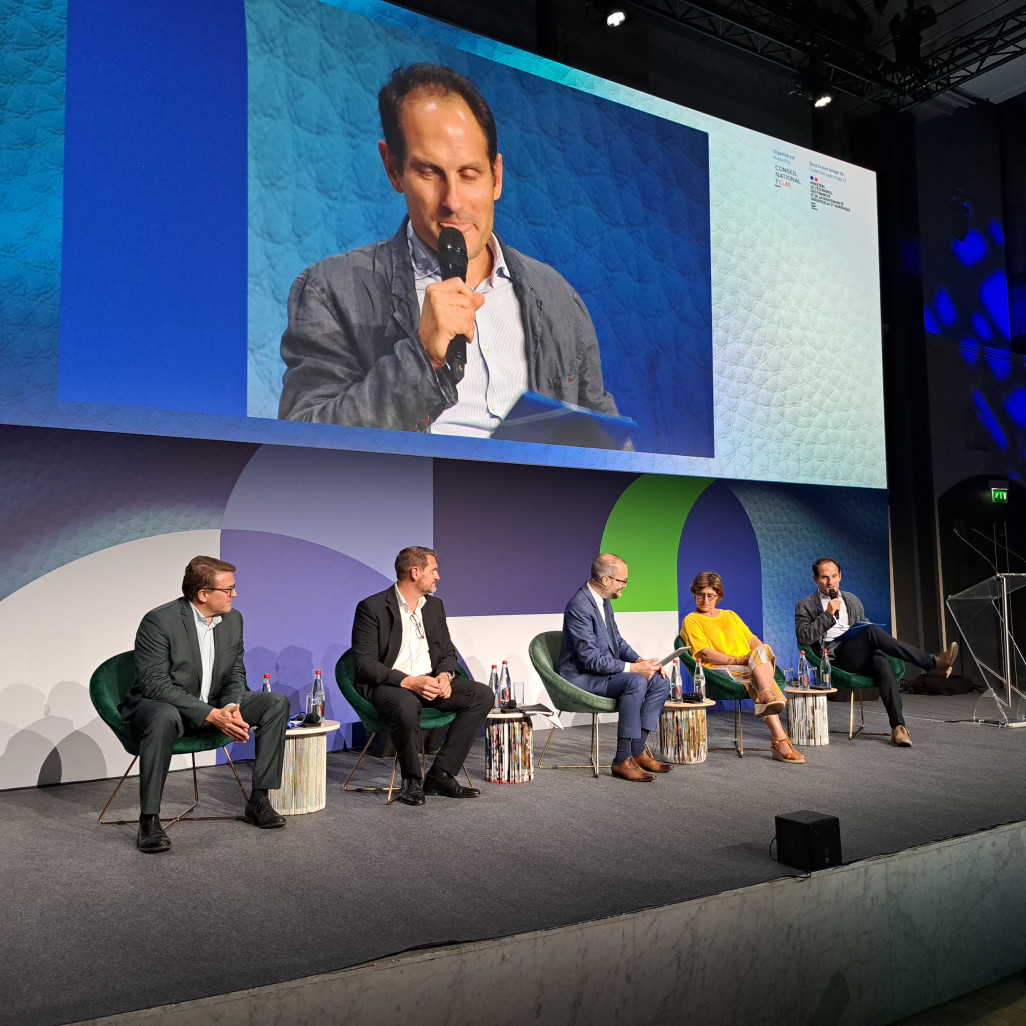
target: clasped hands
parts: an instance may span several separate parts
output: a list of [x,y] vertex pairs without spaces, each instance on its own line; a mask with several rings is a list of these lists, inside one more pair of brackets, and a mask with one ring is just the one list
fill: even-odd
[[249,724],[243,719],[238,704],[228,708],[213,708],[205,720],[210,723],[218,730],[235,741],[245,743],[249,738]]
[[423,675],[415,676],[408,676],[402,680],[401,687],[411,691],[428,702],[437,698],[448,698],[452,692],[450,675],[444,672],[436,676]]
[[475,292],[458,277],[427,285],[418,332],[420,341],[433,367],[437,371],[446,365],[449,344],[456,335],[462,334],[470,341],[474,339],[476,311],[484,304],[484,296]]

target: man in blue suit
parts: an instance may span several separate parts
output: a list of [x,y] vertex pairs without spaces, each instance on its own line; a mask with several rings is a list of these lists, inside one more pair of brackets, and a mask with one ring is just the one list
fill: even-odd
[[658,659],[642,659],[620,635],[614,619],[611,600],[619,597],[628,582],[628,566],[618,556],[608,553],[597,556],[592,565],[590,579],[575,594],[565,609],[559,665],[559,674],[576,686],[595,694],[619,699],[619,711],[617,751],[611,769],[614,776],[631,781],[652,781],[655,773],[669,772],[673,765],[656,760],[647,749],[648,734],[657,727],[660,713],[669,693],[669,682],[661,673]]

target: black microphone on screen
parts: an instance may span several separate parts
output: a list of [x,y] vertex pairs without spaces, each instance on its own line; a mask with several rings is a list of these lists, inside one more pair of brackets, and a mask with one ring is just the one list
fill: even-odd
[[[831,588],[828,592],[828,597],[832,600],[838,598],[838,590]],[[839,620],[839,610],[833,614],[835,621]]]
[[[455,277],[465,281],[468,264],[468,257],[465,239],[461,231],[451,226],[444,226],[439,233],[438,252],[439,263],[442,279],[447,280]],[[463,378],[466,364],[468,338],[462,334],[457,334],[451,339],[447,352],[446,364],[457,383]]]

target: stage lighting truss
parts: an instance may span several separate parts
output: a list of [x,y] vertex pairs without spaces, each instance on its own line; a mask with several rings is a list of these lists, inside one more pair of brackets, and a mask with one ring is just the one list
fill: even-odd
[[761,0],[632,0],[633,6],[715,38],[797,72],[815,60],[831,90],[903,111],[966,83],[978,75],[1026,54],[1026,4],[1002,11],[989,22],[906,65],[865,45],[864,38],[856,38],[852,24],[809,24],[793,12],[798,9]]

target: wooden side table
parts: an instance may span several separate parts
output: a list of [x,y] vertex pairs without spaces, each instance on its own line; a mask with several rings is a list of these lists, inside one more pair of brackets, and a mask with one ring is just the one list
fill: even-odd
[[707,732],[706,709],[715,705],[714,701],[704,699],[700,702],[666,702],[660,715],[659,732],[660,747],[664,756],[671,762],[678,764],[696,764],[704,762],[707,756]]
[[837,689],[833,688],[801,689],[786,686],[785,691],[787,707],[788,737],[795,746],[819,746],[829,744],[829,731],[826,695],[836,693]]
[[326,768],[327,734],[340,728],[340,721],[326,720],[315,726],[303,726],[287,729],[283,768],[282,787],[268,792],[272,807],[281,815],[295,815],[318,811],[324,808],[326,803]]
[[533,736],[531,719],[528,714],[518,711],[505,712],[494,708],[487,716],[485,755],[486,766],[485,779],[490,782],[503,783],[522,783],[531,781],[534,775],[533,758]]

